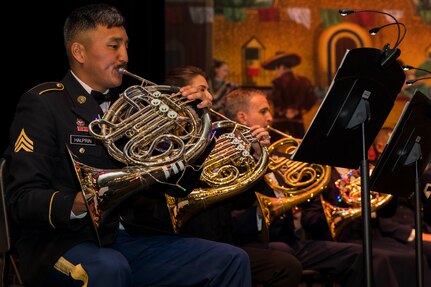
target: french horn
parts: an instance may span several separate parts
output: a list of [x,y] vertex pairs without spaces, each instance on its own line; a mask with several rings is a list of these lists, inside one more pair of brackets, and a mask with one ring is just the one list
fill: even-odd
[[[351,222],[362,215],[361,202],[361,177],[352,171],[350,171],[342,175],[335,183],[335,185],[338,189],[340,193],[340,197],[339,201],[346,203],[348,207],[335,206],[324,199],[323,195],[320,195],[324,212],[332,238],[337,241],[343,229]],[[393,197],[391,194],[387,194],[370,191],[370,199],[371,213],[386,205]],[[369,172],[373,172],[371,168]]]
[[[285,137],[268,146],[269,157],[268,172],[264,178],[267,184],[275,191],[285,196],[283,197],[270,197],[257,192],[256,194],[266,227],[269,227],[274,220],[280,217],[293,208],[320,194],[326,187],[329,182],[331,173],[331,167],[318,164],[307,163],[290,160],[290,156],[300,144],[300,140],[271,127],[267,128]],[[277,180],[275,175],[282,179],[281,182]]]
[[186,167],[200,156],[210,142],[211,120],[207,109],[202,109],[200,116],[194,108],[193,102],[180,95],[178,87],[156,85],[122,68],[118,71],[140,80],[142,84],[128,87],[108,109],[102,118],[92,121],[89,125],[89,132],[95,138],[103,142],[111,156],[127,166],[117,170],[105,170],[91,167],[80,162],[69,151],[86,203],[87,207],[98,237],[99,228],[118,206],[135,194],[149,189],[156,182],[165,183],[168,178],[183,171]]
[[174,232],[179,234],[181,229],[191,217],[195,215],[216,203],[239,194],[247,189],[263,176],[266,170],[268,159],[268,153],[267,148],[260,145],[258,141],[251,133],[249,127],[237,123],[214,111],[211,111],[226,119],[217,121],[212,124],[212,131],[215,137],[215,145],[206,159],[203,164],[200,180],[202,184],[185,197],[175,197],[165,194]]

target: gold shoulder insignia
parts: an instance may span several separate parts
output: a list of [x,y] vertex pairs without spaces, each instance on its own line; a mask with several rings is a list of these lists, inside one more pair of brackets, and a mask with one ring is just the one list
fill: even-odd
[[79,264],[75,265],[63,257],[60,257],[60,258],[56,263],[54,267],[57,270],[63,273],[68,276],[70,275],[73,279],[82,281],[83,283],[82,287],[87,287],[88,285],[89,277],[88,279],[88,274],[81,264]]
[[26,134],[24,130],[25,129],[22,129],[15,143],[14,148],[14,152],[16,153],[20,151],[21,149],[27,152],[33,152],[33,142]]
[[40,95],[41,95],[47,92],[54,91],[60,91],[64,90],[64,86],[62,83],[58,82],[47,82],[38,85],[31,89],[34,91],[34,92]]

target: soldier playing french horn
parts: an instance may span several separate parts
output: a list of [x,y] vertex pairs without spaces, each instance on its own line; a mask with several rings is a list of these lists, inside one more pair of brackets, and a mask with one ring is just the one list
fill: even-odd
[[[64,26],[64,39],[70,69],[60,82],[43,83],[24,93],[20,100],[10,132],[10,146],[5,155],[10,176],[7,187],[7,200],[12,222],[19,232],[14,244],[20,259],[21,274],[26,286],[155,286],[252,286],[248,255],[244,251],[231,245],[195,238],[164,234],[140,236],[131,236],[126,218],[119,215],[128,208],[129,200],[110,210],[104,209],[133,183],[141,191],[130,197],[136,204],[138,196],[150,192],[163,194],[167,182],[176,183],[180,174],[185,181],[190,175],[178,172],[200,156],[187,154],[189,137],[177,137],[191,124],[192,108],[199,114],[211,105],[211,96],[194,87],[183,87],[171,98],[166,96],[166,91],[143,83],[120,94],[120,102],[114,97],[104,97],[121,85],[128,59],[128,38],[124,25],[124,18],[116,8],[105,4],[94,4],[78,8],[69,15]],[[156,170],[155,164],[144,168],[132,168],[128,160],[137,161],[141,159],[166,159],[166,152],[173,154],[172,161]],[[194,137],[210,138],[205,133],[208,122],[201,117],[202,121],[188,132]],[[130,149],[125,150],[110,144],[119,138],[120,131],[136,141],[122,144]],[[147,123],[130,126],[126,123],[144,115]],[[115,134],[104,143],[93,135],[100,129],[106,137]],[[126,154],[127,162],[121,162],[111,154]],[[149,127],[159,132],[139,134],[140,130]],[[112,105],[117,107],[121,114],[110,113]],[[189,102],[184,111],[179,104],[185,100]],[[155,186],[148,186],[151,181],[165,181]],[[149,134],[153,136],[155,142],[147,143]],[[139,172],[130,177],[128,171]],[[91,133],[93,120],[97,123]],[[167,129],[165,134],[158,128]],[[101,101],[100,105],[96,100],[96,95]],[[73,162],[68,153],[73,154]],[[200,143],[206,147],[206,141]]]

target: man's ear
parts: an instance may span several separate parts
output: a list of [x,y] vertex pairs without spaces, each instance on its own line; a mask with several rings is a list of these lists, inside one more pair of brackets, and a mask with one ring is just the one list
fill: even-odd
[[71,45],[71,53],[73,57],[77,62],[82,63],[83,63],[84,59],[84,55],[85,49],[83,45],[79,43],[75,42]]
[[237,112],[236,116],[238,123],[245,125],[247,125],[247,114],[241,111]]

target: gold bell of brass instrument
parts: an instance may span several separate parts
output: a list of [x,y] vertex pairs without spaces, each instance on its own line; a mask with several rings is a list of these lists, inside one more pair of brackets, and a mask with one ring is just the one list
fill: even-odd
[[[334,240],[338,239],[343,229],[351,222],[362,215],[361,202],[361,177],[356,175],[351,171],[342,175],[342,177],[335,182],[335,186],[340,190],[340,197],[339,201],[346,203],[348,207],[335,206],[325,200],[322,194],[320,196],[324,212],[329,228],[331,235]],[[375,211],[387,204],[393,197],[391,194],[385,194],[372,191],[370,193],[370,198],[371,212]],[[369,172],[373,172],[371,168]]]
[[[270,197],[257,192],[256,194],[266,227],[269,227],[272,222],[283,215],[289,210],[295,207],[321,193],[326,187],[330,180],[331,170],[330,166],[325,166],[318,164],[307,163],[290,160],[290,156],[300,144],[300,140],[271,127],[267,128],[280,134],[285,137],[277,141],[268,147],[268,151],[270,156],[268,168],[271,173],[267,173],[264,178],[267,184],[275,191],[284,195],[284,197]],[[284,181],[280,182],[277,181],[274,174],[278,174]]]
[[[190,218],[216,203],[236,195],[246,190],[253,184],[263,176],[266,170],[268,159],[268,152],[266,147],[261,146],[256,138],[251,133],[249,127],[240,124],[228,119],[215,122],[211,125],[213,133],[216,138],[216,142],[214,147],[204,162],[200,179],[203,187],[196,188],[186,197],[180,198],[167,195],[165,194],[174,232],[179,233],[181,229]],[[257,154],[252,155],[252,146],[257,150]],[[216,112],[221,118],[227,118]]]
[[118,71],[140,80],[143,84],[128,87],[109,108],[102,118],[92,121],[89,125],[89,132],[95,138],[102,141],[111,156],[126,165],[123,169],[105,170],[91,167],[80,162],[69,151],[96,233],[100,244],[99,232],[100,227],[109,216],[113,214],[117,207],[138,192],[144,191],[157,182],[165,183],[168,178],[184,170],[186,166],[198,158],[210,142],[211,120],[207,109],[203,109],[200,117],[192,105],[192,102],[178,92],[180,88],[163,85],[157,85],[127,71],[122,68]]

